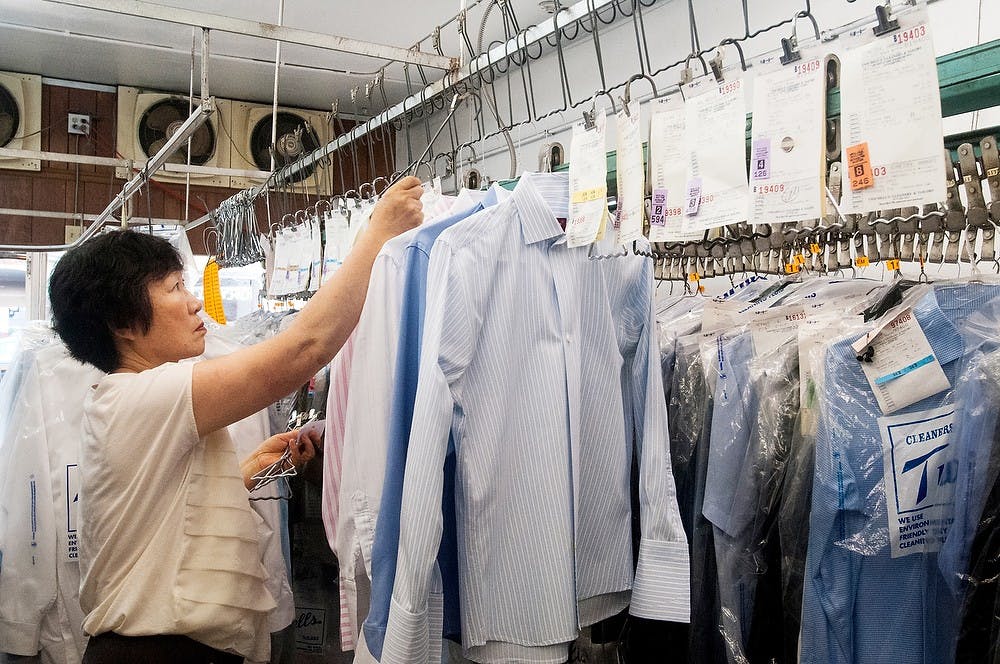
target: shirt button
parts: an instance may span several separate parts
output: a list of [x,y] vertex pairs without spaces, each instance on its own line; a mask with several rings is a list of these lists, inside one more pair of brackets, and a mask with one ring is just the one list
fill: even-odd
[[568,344],[572,343],[572,339],[571,335],[567,335],[565,338],[565,342]]

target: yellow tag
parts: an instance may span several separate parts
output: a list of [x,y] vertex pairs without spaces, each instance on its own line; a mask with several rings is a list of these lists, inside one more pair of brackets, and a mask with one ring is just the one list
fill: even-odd
[[689,281],[693,282],[697,282],[700,281],[701,276],[697,273],[690,273],[689,276]]
[[599,242],[603,240],[605,236],[607,228],[609,215],[608,211],[606,205],[602,214],[602,219],[596,236],[594,242]]
[[785,269],[787,274],[795,274],[800,272],[800,268],[799,264],[793,262],[785,265]]
[[571,197],[571,203],[578,204],[590,202],[606,198],[607,194],[607,186],[574,192]]
[[227,323],[222,300],[219,273],[219,266],[215,259],[211,258],[207,263],[205,268],[203,277],[204,289],[204,307],[207,314],[218,323],[224,325]]
[[850,186],[852,190],[860,190],[874,186],[874,180],[870,160],[869,150],[867,142],[863,142],[846,149],[847,169],[850,179]]
[[822,250],[820,245],[816,243],[810,244],[809,248],[811,253],[815,255],[816,255],[820,254]]
[[892,271],[896,271],[900,270],[900,261],[897,259],[893,259],[885,261],[885,266],[888,270]]
[[868,267],[870,264],[869,258],[866,256],[858,256],[855,260],[855,266],[861,268]]
[[801,266],[805,264],[805,258],[804,256],[799,254],[794,256],[793,261],[797,266]]

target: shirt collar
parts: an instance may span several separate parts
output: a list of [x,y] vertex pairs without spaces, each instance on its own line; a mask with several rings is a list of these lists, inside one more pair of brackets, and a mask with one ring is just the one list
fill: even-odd
[[566,232],[556,219],[568,217],[569,196],[568,175],[561,173],[525,173],[519,180],[511,200],[514,204],[520,220],[524,243],[529,244],[564,236]]
[[932,291],[921,298],[914,307],[914,314],[921,327],[936,358],[941,365],[947,364],[961,357],[964,353],[965,344],[959,330],[948,315],[941,309],[936,294]]

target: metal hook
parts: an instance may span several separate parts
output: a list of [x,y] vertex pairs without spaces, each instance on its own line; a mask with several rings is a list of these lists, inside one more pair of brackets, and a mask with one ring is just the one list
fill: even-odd
[[742,47],[738,41],[732,38],[727,38],[722,40],[716,50],[715,56],[709,62],[713,74],[717,81],[721,83],[724,79],[723,68],[724,70],[722,51],[722,47],[730,44],[736,47],[740,61],[741,69],[745,72],[748,68]]
[[624,105],[628,105],[631,101],[631,84],[636,81],[641,80],[646,80],[651,86],[653,94],[653,99],[659,97],[658,91],[655,83],[649,75],[644,73],[632,75],[628,80],[625,85],[624,95],[621,99]]

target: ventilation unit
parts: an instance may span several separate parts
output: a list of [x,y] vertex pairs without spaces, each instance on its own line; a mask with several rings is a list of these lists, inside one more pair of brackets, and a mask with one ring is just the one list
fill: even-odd
[[[41,77],[14,73],[0,72],[0,148],[40,151],[41,147]],[[37,159],[6,158],[0,156],[0,169],[11,169],[40,171],[41,162]]]
[[[141,168],[149,157],[153,156],[190,116],[188,96],[146,91],[127,87],[118,87],[117,151],[122,158],[133,160],[136,168]],[[216,110],[195,133],[190,142],[190,165],[219,168],[229,168],[231,148],[231,141],[225,132],[230,123],[232,101],[216,99]],[[230,187],[230,176],[191,173],[191,183],[196,185]],[[169,173],[161,169],[152,178],[160,182],[185,183],[186,178],[184,173]],[[188,150],[185,144],[166,161],[172,164],[187,164]],[[126,169],[115,169],[119,178],[127,179]],[[196,99],[192,108],[199,105]]]
[[[272,107],[234,101],[232,110],[234,146],[231,157],[232,169],[271,171]],[[274,151],[274,161],[276,170],[294,162],[304,155],[309,154],[329,141],[329,129],[325,112],[300,109],[278,107],[277,118],[277,135]],[[328,174],[322,169],[319,173],[319,192],[316,187],[317,179],[314,175],[317,167],[313,165],[301,171],[293,177],[295,189],[322,194],[326,194]],[[231,182],[234,188],[247,188],[262,184],[260,179],[234,177]]]

